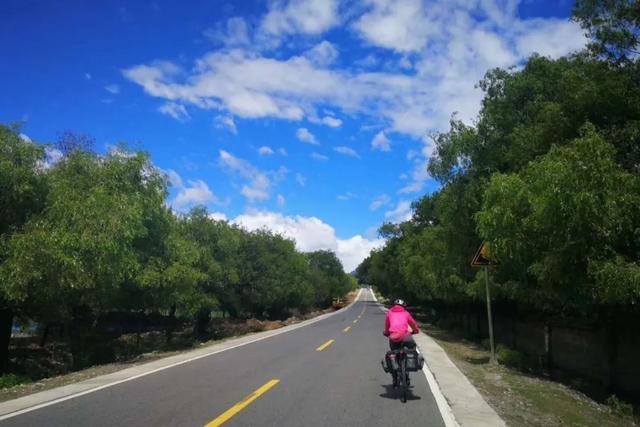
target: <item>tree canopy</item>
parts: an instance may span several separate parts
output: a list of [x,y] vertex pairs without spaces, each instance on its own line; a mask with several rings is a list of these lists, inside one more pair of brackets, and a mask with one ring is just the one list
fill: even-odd
[[555,60],[533,55],[522,69],[490,69],[479,85],[485,94],[477,120],[473,126],[452,118],[450,130],[434,137],[435,153],[428,166],[429,173],[442,184],[440,189],[413,202],[414,216],[406,223],[382,225],[379,233],[388,239],[384,248],[373,252],[357,269],[359,280],[379,287],[385,294],[403,296],[418,302],[441,301],[452,303],[471,301],[483,295],[478,274],[469,264],[481,241],[486,240],[502,264],[490,275],[499,299],[516,302],[539,309],[563,312],[586,313],[601,305],[637,306],[640,289],[640,83],[638,2],[623,0],[598,1],[578,0],[573,15],[593,38],[589,50]]
[[[19,126],[0,126],[0,308],[4,312],[2,331],[9,330],[14,314],[39,322],[70,322],[88,313],[94,317],[111,312],[163,313],[175,317],[204,319],[215,309],[234,317],[283,318],[292,314],[330,305],[332,298],[342,297],[354,287],[334,253],[327,251],[304,254],[296,250],[295,242],[266,230],[250,232],[224,221],[213,220],[204,207],[197,207],[186,214],[175,213],[166,204],[168,180],[145,153],[132,151],[123,146],[106,154],[90,152],[89,137],[64,133],[63,157],[55,164],[46,162],[45,146],[21,138]],[[5,356],[8,336],[3,343]]]

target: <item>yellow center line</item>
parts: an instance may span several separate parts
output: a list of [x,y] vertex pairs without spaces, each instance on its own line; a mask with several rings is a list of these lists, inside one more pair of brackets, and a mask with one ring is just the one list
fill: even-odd
[[332,339],[323,344],[317,348],[316,349],[317,352],[323,351],[326,348],[332,344],[332,343],[336,340]]
[[348,326],[342,331],[347,332],[351,329],[351,326]]
[[272,379],[226,411],[204,426],[207,427],[215,427],[220,426],[241,411],[259,397],[281,381],[277,379]]

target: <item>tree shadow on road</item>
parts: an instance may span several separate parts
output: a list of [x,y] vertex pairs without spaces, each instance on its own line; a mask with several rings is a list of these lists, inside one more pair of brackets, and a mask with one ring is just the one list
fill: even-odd
[[[399,389],[395,388],[390,384],[386,384],[381,386],[385,389],[385,392],[379,395],[380,397],[397,400],[400,400],[400,393]],[[421,397],[414,395],[411,389],[411,385],[407,394],[407,401],[414,400],[421,400]]]

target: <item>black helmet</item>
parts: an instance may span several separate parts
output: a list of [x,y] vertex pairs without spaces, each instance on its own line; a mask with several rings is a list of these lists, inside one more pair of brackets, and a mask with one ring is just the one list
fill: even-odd
[[403,307],[406,307],[406,302],[402,299],[397,299],[394,301],[394,305],[399,305]]

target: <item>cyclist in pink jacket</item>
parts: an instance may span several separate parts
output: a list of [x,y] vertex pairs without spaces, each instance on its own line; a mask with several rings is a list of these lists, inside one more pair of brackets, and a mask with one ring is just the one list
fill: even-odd
[[402,348],[402,346],[413,349],[417,346],[411,335],[419,333],[419,328],[416,322],[410,313],[406,309],[406,305],[405,301],[401,299],[396,299],[387,314],[385,321],[385,326],[383,334],[389,338],[390,350],[396,350]]

